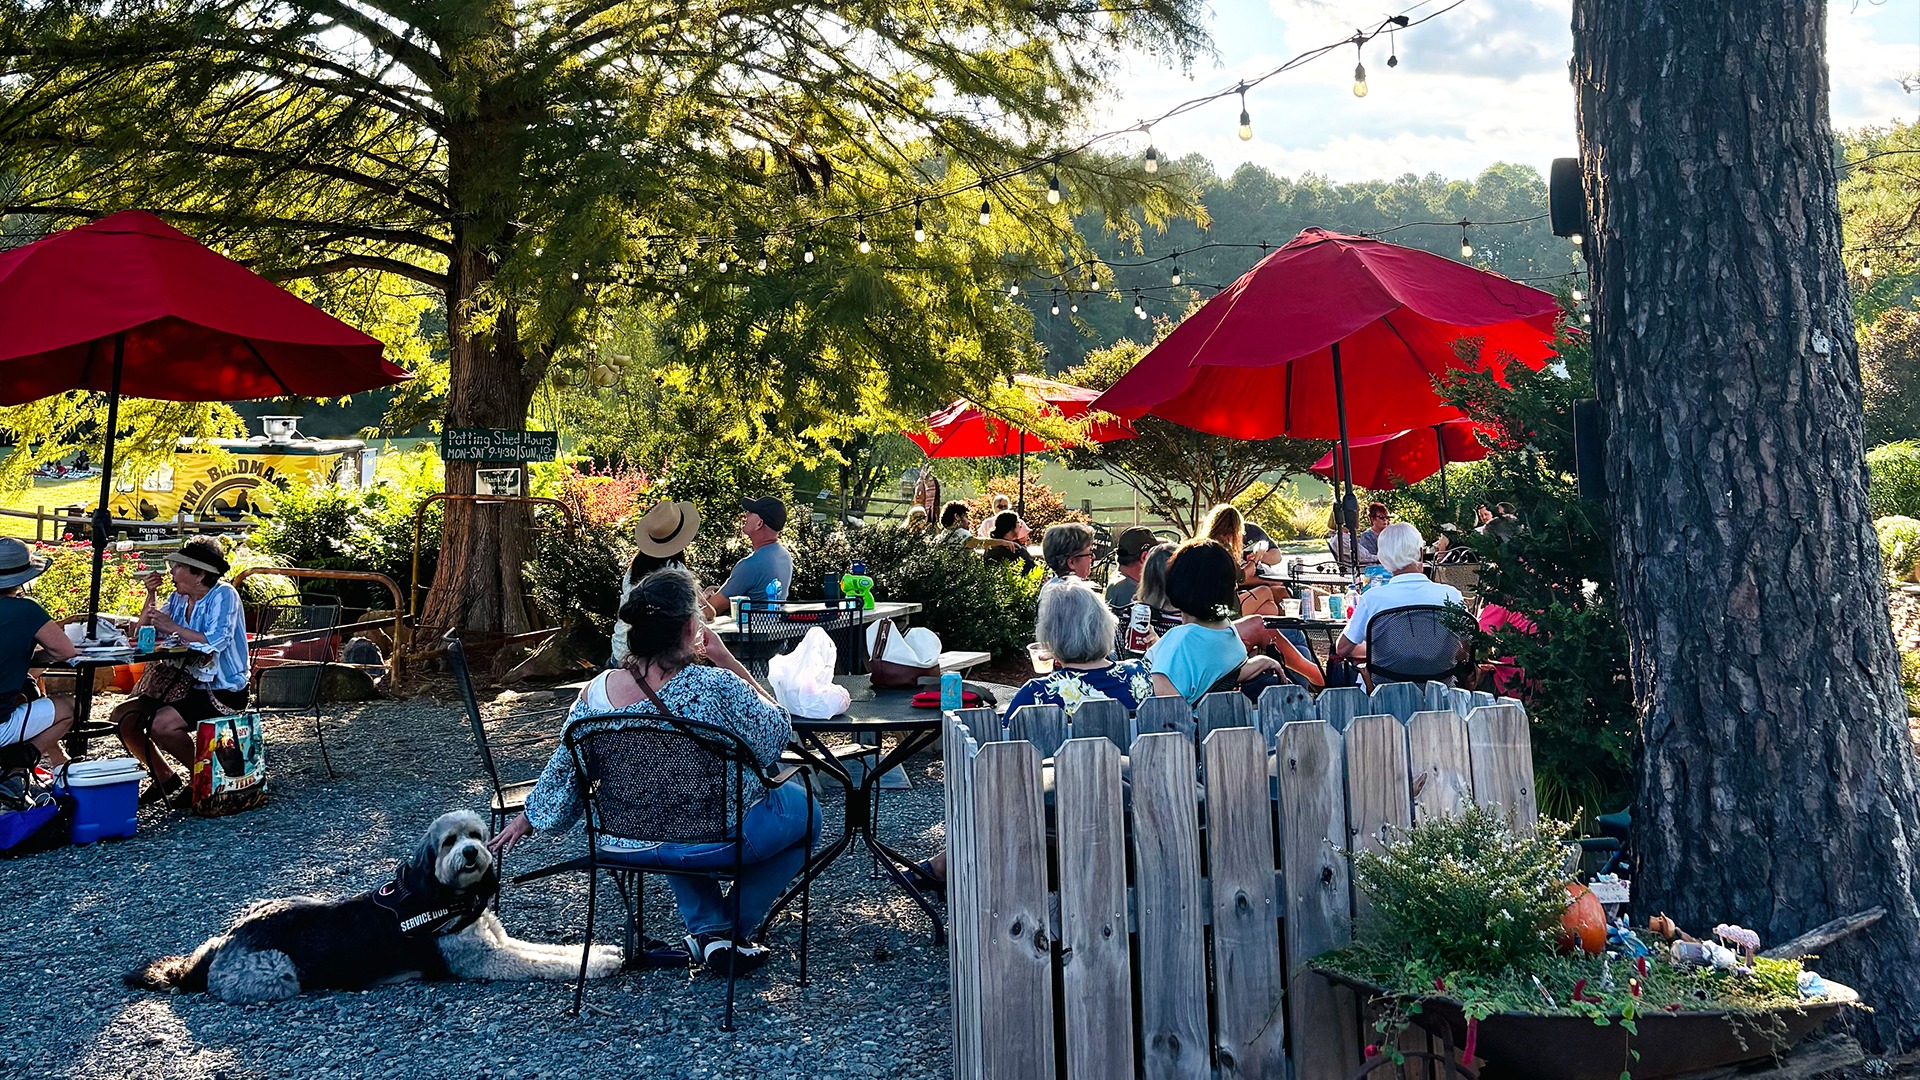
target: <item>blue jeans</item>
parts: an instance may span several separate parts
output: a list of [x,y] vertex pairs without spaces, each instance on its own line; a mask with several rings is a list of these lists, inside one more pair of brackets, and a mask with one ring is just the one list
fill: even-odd
[[[723,894],[719,882],[709,878],[675,876],[673,870],[731,870],[735,856],[733,843],[667,844],[631,852],[601,850],[601,860],[605,865],[626,865],[666,873],[682,919],[690,934],[724,933],[743,939],[757,928],[780,893],[800,870],[821,829],[821,816],[817,802],[808,816],[808,793],[804,781],[797,778],[772,790],[745,813],[741,852],[742,868],[733,888],[731,903]],[[734,901],[738,904],[737,924],[729,911]]]

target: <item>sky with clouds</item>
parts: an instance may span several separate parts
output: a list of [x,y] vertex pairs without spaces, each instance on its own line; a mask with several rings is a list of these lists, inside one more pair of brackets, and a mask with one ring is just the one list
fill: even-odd
[[[1338,180],[1387,178],[1410,172],[1468,179],[1496,161],[1532,164],[1544,174],[1551,159],[1576,153],[1574,98],[1569,78],[1571,0],[1467,0],[1461,6],[1397,36],[1398,65],[1389,70],[1384,39],[1366,49],[1369,93],[1363,100],[1352,95],[1354,52],[1349,46],[1267,82],[1248,95],[1254,138],[1248,143],[1236,138],[1237,102],[1221,100],[1155,128],[1152,139],[1163,156],[1204,153],[1223,177],[1247,160],[1288,176],[1310,171]],[[1370,0],[1213,0],[1209,25],[1217,56],[1200,58],[1189,76],[1148,57],[1130,58],[1114,81],[1123,93],[1093,119],[1094,130],[1114,130],[1278,66],[1296,54],[1352,35],[1357,26],[1377,24],[1390,9]],[[1920,70],[1920,0],[1828,0],[1833,121],[1839,129],[1920,115],[1920,93],[1905,92],[1899,80]]]

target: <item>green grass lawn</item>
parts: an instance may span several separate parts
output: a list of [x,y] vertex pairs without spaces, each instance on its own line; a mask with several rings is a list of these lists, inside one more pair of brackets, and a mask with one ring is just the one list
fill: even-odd
[[[33,512],[38,509],[50,513],[63,506],[76,505],[91,507],[98,499],[99,477],[69,480],[50,480],[36,477],[29,487],[0,502],[5,509]],[[34,520],[0,514],[0,535],[33,540],[35,533]],[[45,537],[51,538],[53,528],[49,524]]]

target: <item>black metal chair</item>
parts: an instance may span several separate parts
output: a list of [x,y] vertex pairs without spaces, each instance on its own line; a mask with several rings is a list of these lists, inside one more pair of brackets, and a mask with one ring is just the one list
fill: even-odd
[[[572,756],[585,809],[587,855],[513,877],[515,885],[564,872],[585,871],[589,876],[585,942],[572,1013],[577,1016],[583,1004],[586,970],[592,942],[599,873],[604,869],[615,874],[626,909],[625,946],[630,959],[644,939],[644,875],[656,873],[736,882],[729,899],[736,940],[748,930],[739,926],[738,881],[744,867],[743,830],[750,790],[770,790],[798,774],[805,781],[804,770],[788,768],[772,775],[762,772],[750,748],[734,734],[719,727],[680,717],[626,714],[581,717],[567,724],[562,740]],[[651,869],[625,861],[609,862],[600,845],[607,838],[629,843],[733,844],[732,866],[706,871]],[[811,842],[807,846],[802,873],[799,983],[806,986],[810,923]],[[732,1031],[737,965],[729,964],[724,1030]],[[813,818],[813,795],[807,785],[807,816]]]
[[[496,833],[515,815],[524,809],[525,799],[535,786],[536,779],[503,783],[479,706],[463,642],[456,630],[446,634],[448,665],[461,695],[463,706],[480,755],[481,763],[491,789],[489,812],[490,831]],[[529,710],[507,714],[495,719],[509,722],[541,717],[549,718],[557,724],[566,707]]]
[[729,643],[730,651],[756,676],[765,677],[770,658],[791,651],[812,627],[824,629],[836,645],[836,674],[851,674],[865,671],[861,600],[857,598],[843,598],[823,603],[813,602],[752,600],[741,602],[735,640]]
[[1371,683],[1442,681],[1451,684],[1463,673],[1462,639],[1449,624],[1446,605],[1423,605],[1392,609],[1372,615],[1364,630],[1368,678]]
[[312,714],[317,744],[329,779],[336,777],[324,739],[321,703],[326,665],[335,659],[336,631],[341,611],[337,598],[310,596],[297,600],[281,600],[251,606],[256,635],[249,644],[250,650],[274,648],[303,653],[300,657],[281,660],[269,666],[253,665],[251,683],[252,711],[261,716]]

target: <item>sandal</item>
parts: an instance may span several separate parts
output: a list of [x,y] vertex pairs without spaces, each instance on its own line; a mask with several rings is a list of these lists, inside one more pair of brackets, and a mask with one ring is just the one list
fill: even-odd
[[184,790],[185,786],[177,776],[170,775],[164,779],[152,779],[136,800],[138,805],[147,806],[166,802],[175,796],[179,791]]

